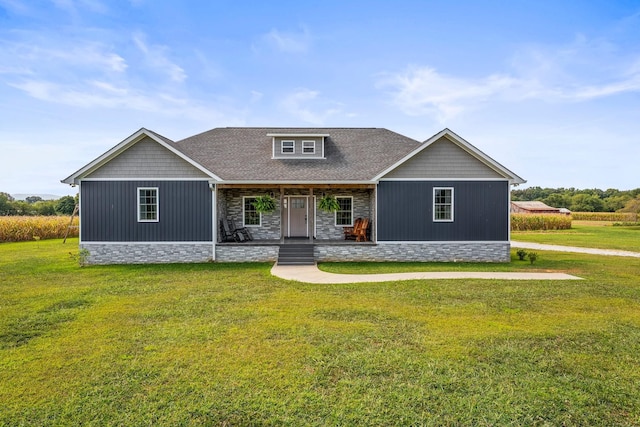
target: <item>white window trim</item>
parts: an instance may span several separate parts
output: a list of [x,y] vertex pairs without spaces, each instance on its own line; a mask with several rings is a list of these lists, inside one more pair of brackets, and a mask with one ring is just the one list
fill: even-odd
[[[305,154],[315,154],[316,152],[316,141],[314,140],[303,140],[302,143],[302,153]],[[309,148],[311,148],[311,150],[312,151],[308,152],[304,150]],[[304,145],[309,143],[313,144],[310,146],[306,146]]]
[[351,219],[350,224],[337,224],[337,212],[338,211],[334,212],[334,226],[339,227],[353,227],[354,219],[354,209],[353,196],[336,196],[335,195],[336,199],[343,198],[347,198],[351,199]]
[[[454,200],[455,202],[454,193],[454,187],[434,187],[433,189],[432,208],[432,212],[433,222],[454,222]],[[436,219],[436,190],[451,190],[451,219]]]
[[[146,223],[155,222],[159,222],[159,187],[138,187],[136,193],[137,201],[136,199],[137,211],[137,222]],[[141,213],[140,192],[143,190],[155,190],[156,198],[156,219],[141,219]]]
[[[281,140],[280,142],[281,150],[281,154],[286,154],[284,155],[291,154],[295,154],[295,140]],[[286,152],[284,151],[285,147],[284,148],[284,143],[291,143],[292,145],[291,147],[292,151],[290,152]]]
[[246,219],[245,213],[246,199],[248,198],[252,198],[254,199],[258,197],[257,195],[255,196],[243,196],[242,201],[242,222],[244,227],[251,227],[255,228],[263,226],[262,225],[262,214],[263,213],[259,212],[259,224],[246,224],[245,221],[245,217]]

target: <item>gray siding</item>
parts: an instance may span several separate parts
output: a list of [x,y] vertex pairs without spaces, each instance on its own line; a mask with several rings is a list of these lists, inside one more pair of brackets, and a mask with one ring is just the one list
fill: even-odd
[[[381,181],[378,188],[378,241],[508,241],[509,221],[509,186],[507,181]],[[454,222],[433,222],[433,191],[434,187],[454,187]]]
[[[146,181],[82,181],[81,186],[81,240],[89,242],[149,242],[212,241],[212,194],[207,181]],[[137,219],[137,187],[158,187],[159,207],[159,222],[140,223]]]
[[445,137],[438,140],[386,175],[382,178],[406,179],[419,178],[427,179],[450,178],[504,178],[504,177],[467,152]]
[[119,179],[126,178],[206,178],[207,175],[150,138],[146,137],[88,176],[88,178],[115,178]]

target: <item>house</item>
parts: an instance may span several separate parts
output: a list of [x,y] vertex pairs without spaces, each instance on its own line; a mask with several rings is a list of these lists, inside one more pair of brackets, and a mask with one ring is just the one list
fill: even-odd
[[[97,264],[226,261],[275,261],[281,246],[297,238],[311,245],[315,261],[472,261],[505,262],[510,260],[510,186],[526,182],[449,129],[445,129],[423,142],[380,128],[218,128],[175,142],[152,131],[142,128],[61,182],[80,187],[80,248],[89,251],[88,262]],[[248,228],[254,240],[240,243],[221,241],[219,219],[233,219],[238,227]],[[344,228],[352,226],[357,218],[369,218],[368,241],[344,241]],[[276,210],[270,213],[256,212],[255,198],[266,194],[275,200]],[[340,207],[335,213],[318,209],[319,199],[327,195],[335,196]]]
[[570,215],[571,213],[568,209],[551,207],[540,201],[511,201],[511,212],[514,213],[539,214],[557,214]]

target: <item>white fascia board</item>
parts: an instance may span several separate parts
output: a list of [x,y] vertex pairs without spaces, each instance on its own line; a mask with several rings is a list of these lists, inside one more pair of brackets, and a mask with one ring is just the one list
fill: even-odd
[[119,178],[78,178],[77,182],[101,181],[105,182],[106,181],[116,182],[123,181],[188,181],[193,182],[204,181],[213,184],[218,182],[206,177],[200,178],[194,178],[186,177],[188,178],[174,177],[167,178],[165,177],[121,177]]
[[505,181],[510,182],[509,178],[383,178],[379,180],[379,182],[392,181],[409,181],[422,182],[455,181],[459,182],[480,181],[492,181],[501,182]]
[[221,182],[220,178],[181,152],[165,142],[154,133],[144,128],[142,128],[91,162],[60,182],[72,185],[77,184],[79,179],[93,172],[138,142],[146,136],[152,139],[156,142],[213,179]]
[[445,128],[425,141],[413,151],[372,179],[377,181],[425,149],[444,136],[461,148],[509,180],[510,184],[524,184],[526,181],[487,155],[467,141],[449,129]]

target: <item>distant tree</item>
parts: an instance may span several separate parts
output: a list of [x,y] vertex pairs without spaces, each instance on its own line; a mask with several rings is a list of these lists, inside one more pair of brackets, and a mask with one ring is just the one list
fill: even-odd
[[0,215],[10,215],[11,213],[12,207],[10,202],[12,201],[8,198],[12,197],[6,193],[0,193]]
[[556,193],[550,195],[544,199],[542,201],[549,206],[560,208],[569,208],[571,205],[571,196],[567,194],[560,193]]
[[30,216],[37,215],[37,210],[34,205],[22,200],[17,200],[11,203],[12,209],[10,215]]
[[517,189],[512,190],[511,195],[513,201],[529,201],[538,200],[543,202],[550,206],[559,207],[564,207],[574,211],[590,211],[611,212],[618,211],[624,208],[635,198],[640,196],[640,188],[623,191],[616,189],[610,188],[606,190],[597,189],[555,188],[550,188],[533,187],[521,190]]
[[579,193],[574,195],[571,199],[572,201],[571,205],[570,210],[578,212],[601,212],[603,208],[603,203],[601,199],[597,196],[584,193]]
[[43,200],[41,197],[37,196],[29,196],[25,198],[25,200],[26,202],[32,204]]
[[632,198],[628,195],[613,195],[604,199],[603,200],[603,210],[606,212],[614,212],[624,208],[626,204]]
[[65,215],[71,215],[74,210],[76,202],[73,196],[64,196],[58,200],[55,206],[55,210],[58,214]]
[[37,202],[33,205],[38,215],[49,216],[56,215],[55,205],[56,207],[56,201],[48,200],[44,200]]
[[634,198],[629,200],[621,210],[618,211],[622,212],[631,212],[640,213],[640,195],[639,195]]
[[7,201],[12,202],[15,200],[9,193],[4,192],[0,192],[0,197],[3,196],[5,197]]

